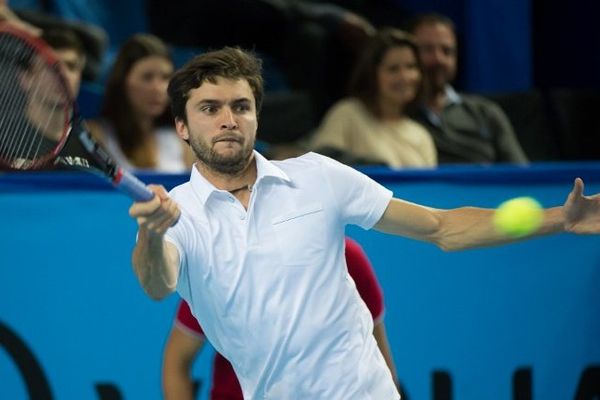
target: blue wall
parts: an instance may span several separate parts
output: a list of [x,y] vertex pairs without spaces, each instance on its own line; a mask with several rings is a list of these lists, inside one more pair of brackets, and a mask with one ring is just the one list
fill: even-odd
[[[600,236],[579,237],[565,234],[497,248],[445,253],[430,245],[350,227],[348,233],[362,243],[371,258],[386,294],[386,325],[401,380],[412,399],[432,399],[431,372],[444,369],[452,378],[454,398],[462,400],[511,399],[511,381],[516,368],[531,368],[534,399],[573,399],[580,375],[587,366],[600,364]],[[126,399],[159,399],[161,352],[177,302],[176,295],[157,303],[143,295],[129,264],[136,229],[134,221],[126,216],[130,201],[97,178],[78,174],[0,174],[0,208],[4,212],[0,226],[0,329],[0,340],[5,340],[7,328],[24,342],[39,364],[56,399],[99,399],[95,385],[114,385]],[[453,207],[467,203],[493,208],[508,197],[531,194],[547,206],[562,204],[575,176],[584,176],[588,192],[600,192],[600,164],[559,164],[517,168],[448,168],[437,171],[410,171],[366,170],[384,183],[399,197],[437,207]],[[6,345],[0,353],[0,399],[27,399],[25,385]],[[195,375],[207,380],[210,351],[204,352],[196,366]],[[171,186],[186,179],[182,176],[146,176],[141,178]]]

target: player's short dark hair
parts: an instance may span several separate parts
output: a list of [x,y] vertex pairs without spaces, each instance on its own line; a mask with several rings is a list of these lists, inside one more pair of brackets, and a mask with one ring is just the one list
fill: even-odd
[[191,90],[199,87],[205,82],[215,83],[218,77],[234,80],[245,79],[248,83],[253,92],[257,113],[259,113],[264,93],[262,73],[262,61],[253,53],[237,47],[226,47],[219,50],[209,52],[196,56],[175,73],[171,79],[168,87],[168,91],[171,101],[172,113],[175,118],[187,121],[185,108]]

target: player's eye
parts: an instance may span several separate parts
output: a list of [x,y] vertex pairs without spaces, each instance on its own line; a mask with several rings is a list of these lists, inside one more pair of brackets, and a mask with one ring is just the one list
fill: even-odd
[[250,106],[247,104],[239,104],[233,107],[236,112],[245,112],[250,110]]
[[211,105],[205,105],[200,108],[200,112],[201,111],[205,113],[212,114],[217,113],[215,112],[219,109],[215,106]]

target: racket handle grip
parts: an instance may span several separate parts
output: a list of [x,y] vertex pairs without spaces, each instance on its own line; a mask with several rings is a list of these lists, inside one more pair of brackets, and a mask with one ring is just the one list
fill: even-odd
[[113,182],[114,186],[128,195],[135,201],[149,201],[156,195],[139,179],[129,172],[120,168]]

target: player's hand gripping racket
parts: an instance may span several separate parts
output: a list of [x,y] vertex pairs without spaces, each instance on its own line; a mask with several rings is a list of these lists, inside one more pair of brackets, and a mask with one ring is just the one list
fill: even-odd
[[115,186],[137,201],[148,201],[155,195],[140,180],[114,163],[106,151],[91,137],[78,113],[76,104],[61,73],[58,61],[48,46],[40,39],[32,36],[9,25],[0,23],[0,169],[25,170],[33,170],[54,167],[67,167],[96,173],[105,177]]

